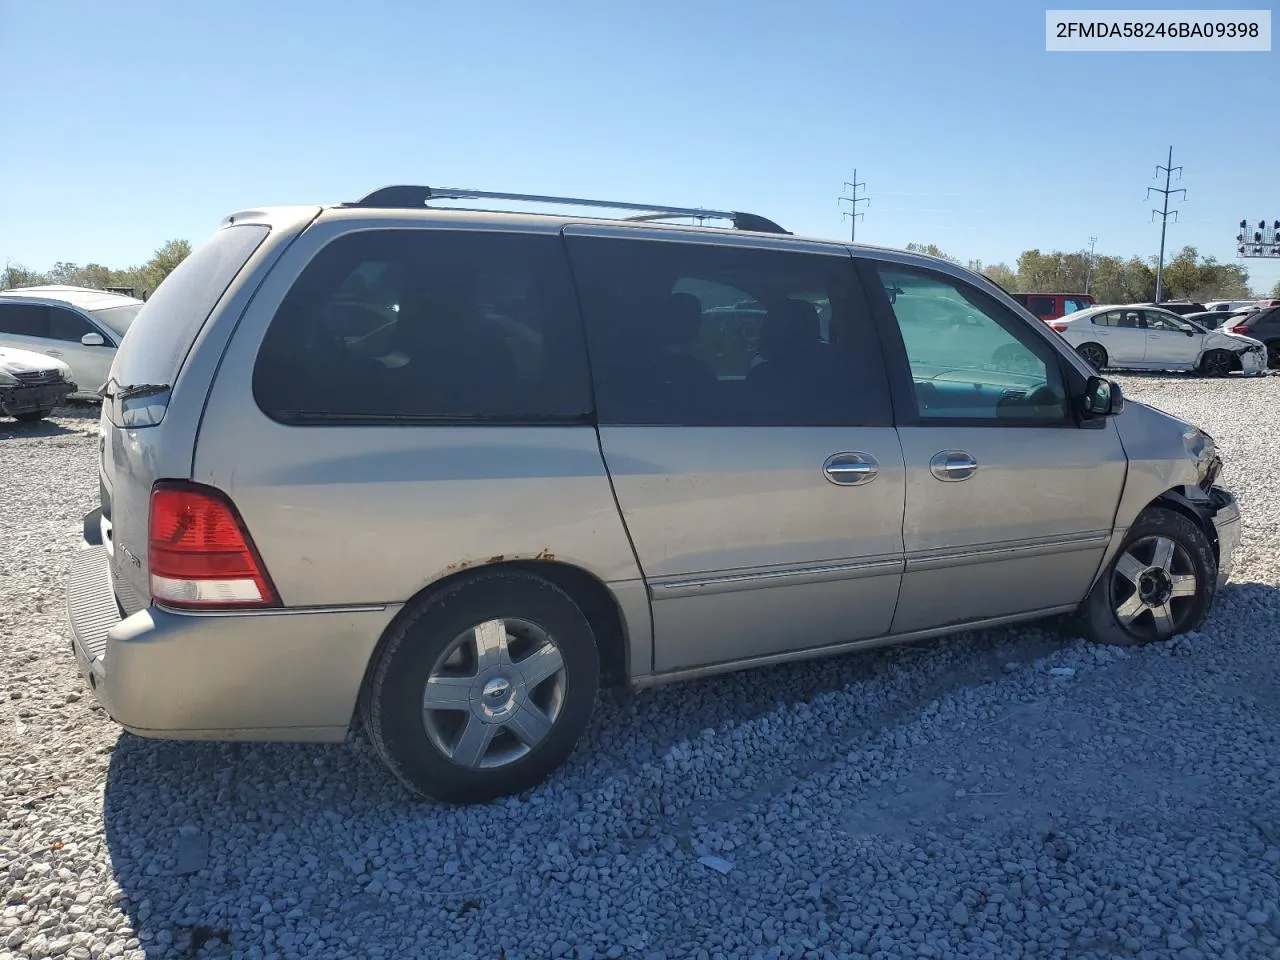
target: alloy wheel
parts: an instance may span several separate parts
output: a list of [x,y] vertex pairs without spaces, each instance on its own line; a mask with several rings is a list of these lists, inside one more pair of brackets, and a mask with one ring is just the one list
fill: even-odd
[[1143,640],[1165,639],[1183,630],[1192,613],[1200,586],[1190,555],[1182,545],[1166,536],[1151,536],[1139,540],[1128,546],[1114,564],[1111,585],[1112,608],[1118,622],[1126,631]]
[[528,620],[509,618],[482,622],[458,635],[445,649],[432,668],[422,693],[422,716],[424,728],[437,749],[454,763],[472,769],[500,767],[516,761],[538,746],[550,734],[565,703],[566,673],[562,652],[545,630]]

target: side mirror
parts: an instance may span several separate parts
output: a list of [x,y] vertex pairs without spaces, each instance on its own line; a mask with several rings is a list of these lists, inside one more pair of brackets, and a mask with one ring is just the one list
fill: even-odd
[[1188,337],[1191,337],[1195,335],[1195,331],[1190,329],[1189,329],[1185,331],[1185,332]]
[[105,341],[102,335],[96,332],[90,332],[83,335],[80,340],[83,345],[90,346],[103,346]]
[[1082,409],[1087,418],[1097,418],[1114,416],[1122,412],[1124,404],[1122,392],[1119,383],[1097,376],[1092,376],[1088,378],[1082,402]]

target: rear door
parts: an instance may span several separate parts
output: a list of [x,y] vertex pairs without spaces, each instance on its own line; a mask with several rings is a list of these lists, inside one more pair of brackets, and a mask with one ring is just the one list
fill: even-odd
[[812,649],[887,633],[891,623],[901,577],[905,477],[878,341],[848,253],[826,245],[763,246],[758,238],[688,236],[673,240],[670,230],[637,239],[636,231],[580,226],[565,231],[587,329],[603,454],[652,600],[655,672],[661,673]]
[[907,473],[904,543],[906,568],[892,632],[904,633],[1072,606],[1084,598],[1110,537],[1126,471],[1126,458],[1113,423],[1100,421],[1098,429],[1078,427],[1070,410],[1067,366],[1046,336],[967,281],[924,268],[867,260],[861,266],[872,302],[878,305]]
[[12,301],[0,303],[0,346],[3,346],[47,354],[50,345],[48,341],[48,308],[42,304]]
[[1203,347],[1204,334],[1191,323],[1171,313],[1158,310],[1143,310],[1142,315],[1145,322],[1146,347],[1145,359],[1148,364],[1168,364],[1172,366],[1188,366],[1197,363]]
[[1091,336],[1106,349],[1109,360],[1118,365],[1143,363],[1146,357],[1147,341],[1140,311],[1131,309],[1118,309],[1095,314],[1091,318]]

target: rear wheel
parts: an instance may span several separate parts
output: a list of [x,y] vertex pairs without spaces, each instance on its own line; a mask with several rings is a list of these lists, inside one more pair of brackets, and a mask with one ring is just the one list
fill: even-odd
[[372,742],[391,771],[414,792],[445,802],[478,802],[516,793],[537,785],[566,760],[589,720],[598,686],[599,662],[594,636],[584,614],[567,594],[538,576],[521,571],[479,573],[426,598],[394,627],[375,663],[362,699],[363,718]]
[[1234,364],[1234,358],[1230,352],[1218,349],[1209,351],[1202,357],[1200,364],[1200,372],[1206,377],[1220,377],[1228,375],[1232,371]]
[[52,408],[35,410],[13,415],[15,420],[22,422],[35,422],[47,418],[52,412]]
[[1267,344],[1267,351],[1268,367],[1272,369],[1280,368],[1280,340],[1272,341]]
[[1108,358],[1105,350],[1101,345],[1094,343],[1085,343],[1079,347],[1077,351],[1079,355],[1098,371],[1100,371],[1106,366]]
[[1098,642],[1126,645],[1163,640],[1197,628],[1206,616],[1216,589],[1217,565],[1210,542],[1199,526],[1182,514],[1160,507],[1146,510],[1133,525],[1116,556],[1092,590],[1081,609],[1087,631]]

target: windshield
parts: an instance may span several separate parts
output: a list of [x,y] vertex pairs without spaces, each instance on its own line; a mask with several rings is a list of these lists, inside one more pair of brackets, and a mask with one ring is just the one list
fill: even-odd
[[115,333],[122,337],[127,330],[142,307],[143,303],[137,303],[90,311],[96,319]]

